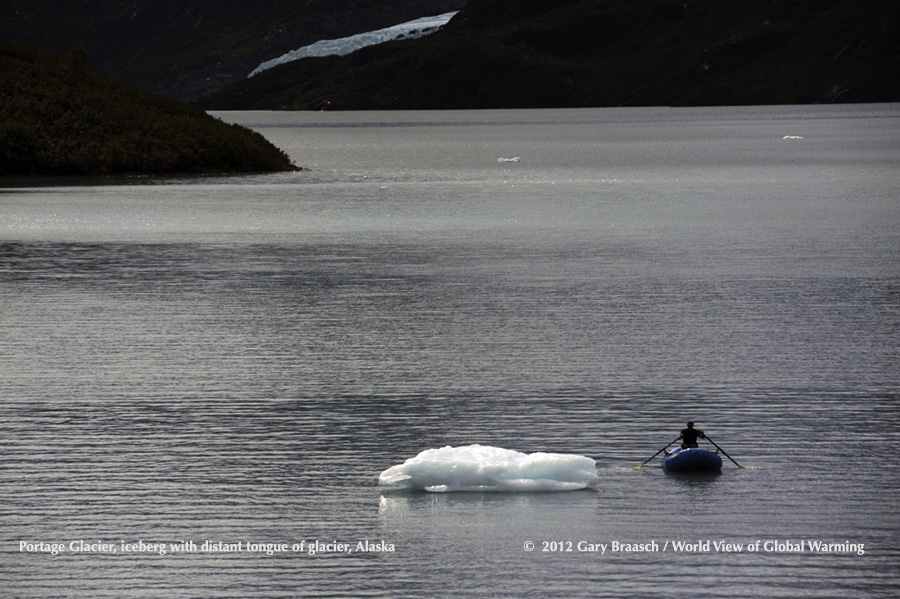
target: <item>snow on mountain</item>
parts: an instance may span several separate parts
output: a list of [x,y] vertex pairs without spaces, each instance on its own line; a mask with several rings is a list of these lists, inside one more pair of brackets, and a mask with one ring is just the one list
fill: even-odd
[[421,18],[382,29],[333,40],[322,40],[287,53],[279,57],[262,63],[248,75],[248,78],[278,65],[308,57],[317,57],[333,55],[346,55],[362,48],[398,39],[411,39],[424,36],[436,31],[445,25],[458,12],[450,12],[439,15]]

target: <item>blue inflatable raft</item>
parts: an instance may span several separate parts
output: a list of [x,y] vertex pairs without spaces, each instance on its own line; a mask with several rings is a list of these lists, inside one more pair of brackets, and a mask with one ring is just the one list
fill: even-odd
[[685,449],[677,448],[663,460],[663,465],[669,472],[705,472],[720,471],[722,467],[722,461],[720,457],[714,453],[700,448],[693,448]]

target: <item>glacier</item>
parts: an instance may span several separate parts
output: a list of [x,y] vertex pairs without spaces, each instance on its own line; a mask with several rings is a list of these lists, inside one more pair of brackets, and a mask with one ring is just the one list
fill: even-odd
[[421,18],[382,29],[333,40],[322,40],[287,53],[279,57],[263,62],[249,74],[248,78],[252,77],[261,72],[282,64],[309,57],[319,57],[333,55],[346,55],[362,48],[398,39],[412,39],[425,36],[436,31],[445,25],[459,11],[455,11],[439,15]]
[[448,446],[426,450],[400,464],[390,467],[379,475],[379,485],[433,492],[471,491],[527,492],[540,491],[569,491],[596,487],[599,481],[594,459],[581,455],[537,452],[529,454],[502,448],[475,444],[457,447]]

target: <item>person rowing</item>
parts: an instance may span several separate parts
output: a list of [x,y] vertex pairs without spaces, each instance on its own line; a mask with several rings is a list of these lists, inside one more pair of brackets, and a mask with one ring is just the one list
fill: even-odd
[[[635,468],[639,470],[659,454],[664,453],[667,457],[672,456],[715,456],[718,463],[715,467],[715,469],[721,468],[721,460],[717,457],[720,452],[724,455],[740,469],[745,467],[739,464],[701,430],[694,428],[694,422],[688,422],[686,429],[682,430],[679,436]],[[716,448],[715,454],[704,450],[696,452],[687,452],[679,453],[677,450],[669,453],[668,448],[679,440],[682,440],[681,450],[685,450],[695,448],[699,449],[697,441],[700,438],[705,439]],[[711,469],[709,464],[716,463],[705,460],[702,468],[698,468],[693,463],[693,469]],[[684,469],[683,464],[677,468],[678,470]],[[666,465],[671,470],[676,469],[667,465]]]
[[694,422],[687,422],[687,428],[681,431],[678,439],[682,439],[682,449],[697,448],[698,446],[697,439],[700,438],[706,439],[705,435],[703,431],[694,428]]

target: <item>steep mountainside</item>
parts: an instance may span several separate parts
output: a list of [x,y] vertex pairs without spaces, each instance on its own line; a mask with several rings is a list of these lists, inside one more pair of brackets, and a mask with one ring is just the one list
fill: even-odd
[[62,56],[79,47],[87,50],[92,66],[104,74],[174,98],[193,99],[241,79],[262,62],[318,40],[342,37],[461,8],[466,0],[184,0],[177,2],[165,0],[4,0],[0,4],[0,38],[48,50]]
[[95,175],[119,173],[220,173],[294,170],[289,158],[259,134],[243,127],[224,123],[189,105],[157,96],[124,83],[108,79],[89,70],[84,52],[74,52],[66,59],[16,44],[0,41],[0,175]]
[[704,105],[900,101],[900,4],[894,0],[634,0],[473,0],[442,31],[418,40],[400,41],[369,48],[345,57],[308,58],[269,70],[200,101],[203,107],[223,109],[383,109],[643,105]]

